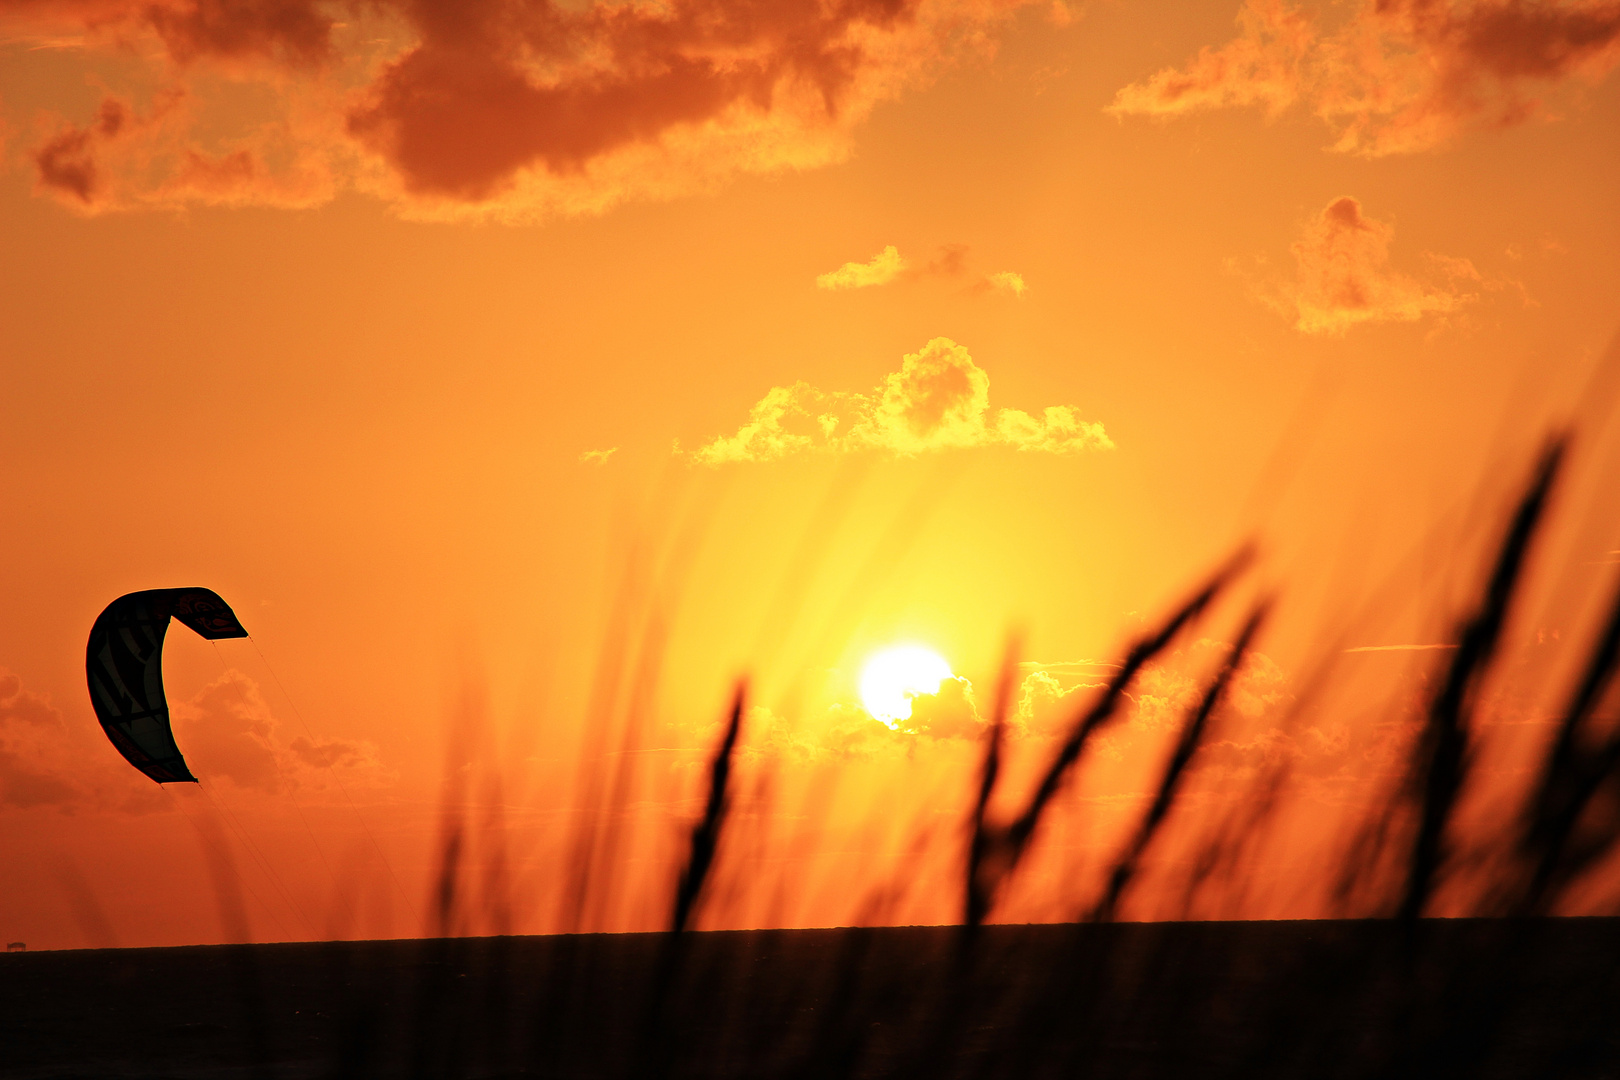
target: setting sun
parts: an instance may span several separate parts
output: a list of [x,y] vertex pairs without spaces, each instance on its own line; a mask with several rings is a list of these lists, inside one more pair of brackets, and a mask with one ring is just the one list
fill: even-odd
[[872,716],[893,729],[899,721],[911,719],[914,697],[920,694],[936,694],[943,680],[953,675],[948,662],[935,651],[919,645],[900,645],[875,653],[866,663],[860,681],[860,694],[863,705]]

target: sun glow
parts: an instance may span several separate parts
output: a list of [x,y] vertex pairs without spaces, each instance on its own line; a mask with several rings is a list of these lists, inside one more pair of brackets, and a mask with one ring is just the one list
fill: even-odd
[[936,652],[921,645],[899,645],[877,652],[867,662],[860,678],[860,694],[863,705],[871,715],[891,728],[897,728],[899,721],[911,719],[914,697],[920,694],[936,694],[944,680],[952,676],[949,663]]

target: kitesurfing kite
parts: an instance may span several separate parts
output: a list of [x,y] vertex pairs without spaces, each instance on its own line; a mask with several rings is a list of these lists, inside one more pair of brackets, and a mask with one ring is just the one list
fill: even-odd
[[143,590],[117,598],[99,615],[91,631],[87,648],[87,680],[94,710],[110,741],[131,764],[158,783],[196,782],[174,740],[163,685],[161,663],[162,646],[171,616],[209,640],[246,637],[247,633],[230,607],[215,593],[205,588]]

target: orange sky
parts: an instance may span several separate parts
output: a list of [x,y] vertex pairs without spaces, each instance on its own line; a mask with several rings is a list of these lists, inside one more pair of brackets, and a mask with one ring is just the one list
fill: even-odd
[[[8,510],[0,552],[0,935],[33,948],[420,933],[442,805],[500,806],[511,845],[515,923],[469,914],[462,929],[557,929],[556,895],[583,792],[577,756],[618,748],[625,715],[642,708],[632,847],[594,926],[656,925],[678,831],[698,804],[702,758],[736,676],[754,677],[748,764],[760,860],[736,853],[715,924],[849,922],[921,824],[936,830],[924,861],[947,874],[977,751],[971,726],[933,737],[874,730],[853,691],[863,657],[898,639],[931,644],[985,703],[1008,629],[1021,626],[1031,675],[1019,746],[1040,757],[1051,696],[1086,679],[1058,662],[1109,656],[1245,535],[1262,535],[1261,582],[1283,597],[1237,723],[1264,742],[1315,659],[1344,646],[1434,641],[1444,634],[1498,510],[1550,422],[1569,413],[1620,323],[1620,9],[1606,0],[1403,0],[1393,3],[915,0],[637,3],[0,0],[0,485]],[[101,607],[125,591],[210,586],[234,605],[254,641],[210,644],[173,629],[166,677],[180,745],[208,790],[160,790],[123,763],[97,730],[83,683],[83,640]],[[1620,539],[1590,517],[1609,445],[1593,428],[1538,605],[1523,612],[1515,641],[1575,634]],[[1348,805],[1371,760],[1356,741],[1416,653],[1352,658],[1337,711],[1315,722],[1323,805]],[[1152,773],[1163,725],[1141,704],[1051,846],[1081,864]],[[1067,914],[1050,862],[1011,909],[1036,918]],[[638,707],[630,669],[607,705],[591,689],[642,655],[662,675]],[[949,896],[908,900],[870,918],[951,919]],[[233,930],[211,873],[241,875],[247,924]],[[1297,817],[1298,844],[1330,831],[1327,812]],[[1155,676],[1171,704],[1191,685],[1173,664]],[[1236,605],[1197,633],[1229,640]]]

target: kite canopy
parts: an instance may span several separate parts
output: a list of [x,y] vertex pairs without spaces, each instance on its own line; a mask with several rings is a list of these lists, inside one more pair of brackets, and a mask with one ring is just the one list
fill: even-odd
[[156,782],[195,782],[174,740],[163,685],[161,665],[162,646],[171,616],[208,640],[248,636],[233,611],[216,593],[202,587],[137,591],[114,600],[98,617],[89,636],[86,661],[88,686],[94,711],[110,741],[130,763]]

